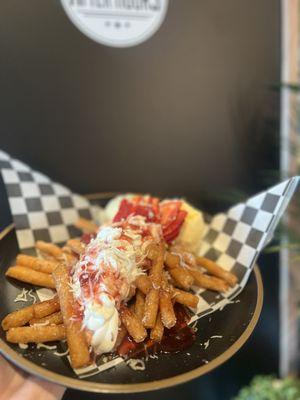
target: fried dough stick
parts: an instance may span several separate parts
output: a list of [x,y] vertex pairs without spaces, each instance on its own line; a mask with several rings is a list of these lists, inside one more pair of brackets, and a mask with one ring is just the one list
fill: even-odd
[[[176,283],[176,285],[183,289],[187,290],[194,284],[203,288],[219,292],[225,292],[228,288],[228,284],[225,280],[211,276],[203,274],[197,267],[196,262],[196,257],[189,253],[183,251],[182,253],[176,254],[172,253],[168,253],[166,257],[166,262],[170,274]],[[181,266],[181,256],[187,268],[186,270]],[[223,273],[227,272],[219,267]],[[192,278],[189,281],[189,275]]]
[[40,240],[38,241],[37,241],[35,245],[38,250],[44,255],[49,256],[59,261],[60,260],[61,260],[63,256],[63,252],[61,248],[51,243],[45,242]]
[[208,275],[202,273],[198,270],[194,269],[190,269],[190,272],[194,278],[194,284],[203,288],[219,292],[226,292],[228,289],[228,284],[224,280]]
[[175,264],[182,257],[185,263],[187,263],[191,267],[197,268],[197,265],[202,267],[210,274],[218,278],[222,279],[228,284],[232,287],[235,286],[238,280],[235,274],[229,271],[227,271],[213,261],[203,257],[196,256],[186,251],[180,246],[174,246],[172,249],[173,253],[168,253],[168,258],[170,263]]
[[51,274],[55,269],[58,265],[58,263],[35,257],[30,256],[23,254],[19,254],[17,257],[16,261],[16,265],[22,266],[33,269],[40,272]]
[[198,304],[199,300],[199,298],[191,293],[175,288],[173,288],[172,293],[172,298],[177,302],[188,307],[192,308],[196,308]]
[[46,324],[51,325],[53,324],[58,325],[63,324],[63,319],[62,315],[60,311],[57,312],[41,318],[33,318],[29,320],[29,324],[31,325],[38,324]]
[[34,270],[23,266],[11,266],[13,267],[9,267],[5,274],[7,276],[18,280],[24,282],[39,286],[50,288],[55,288],[55,285],[52,277],[51,274],[40,272]]
[[61,311],[66,329],[66,333],[70,356],[71,364],[74,368],[80,368],[90,364],[90,356],[89,349],[84,332],[82,330],[81,322],[72,318],[75,314],[75,301],[70,286],[70,282],[69,269],[61,263],[56,269],[53,274],[59,299]]
[[159,289],[161,285],[162,275],[164,264],[165,247],[163,241],[161,241],[159,245],[156,247],[155,251],[151,251],[155,254],[152,255],[151,253],[153,264],[150,270],[150,274],[149,275],[154,288]]
[[144,275],[141,275],[136,278],[135,283],[136,287],[145,295],[151,290],[152,286],[151,282],[148,276]]
[[147,336],[147,332],[145,328],[143,326],[139,318],[130,310],[126,307],[125,306],[121,308],[120,313],[121,320],[130,335],[136,343],[139,343],[144,341],[144,340]]
[[156,342],[160,342],[162,339],[164,331],[164,326],[162,322],[160,313],[158,313],[155,325],[151,330],[150,335],[150,339],[154,340]]
[[145,297],[141,291],[139,290],[137,290],[136,295],[134,307],[134,311],[137,317],[142,321],[144,315],[145,303]]
[[38,326],[18,327],[12,328],[7,331],[6,336],[7,341],[13,343],[42,343],[50,341],[63,340],[66,338],[66,331],[64,325],[60,325]]
[[173,306],[170,293],[169,293],[165,290],[160,290],[160,309],[161,319],[164,326],[169,329],[173,327],[176,323],[176,317]]
[[194,279],[190,272],[181,267],[179,268],[173,268],[169,269],[170,276],[172,277],[175,282],[176,286],[177,286],[183,289],[188,290],[190,289],[194,282]]
[[47,316],[56,312],[60,309],[59,301],[57,296],[53,297],[55,298],[49,300],[34,304],[26,307],[20,310],[15,311],[7,315],[2,321],[2,326],[3,330],[7,330],[14,327],[20,327],[24,325],[32,319],[34,318],[39,319]]
[[99,227],[93,222],[84,218],[79,218],[74,225],[85,233],[95,233],[98,231]]
[[67,246],[63,246],[65,247],[62,247],[63,254],[60,261],[70,266],[77,262],[78,260],[77,256],[75,255],[74,254],[71,248]]
[[54,260],[59,262],[60,263],[65,263],[68,265],[70,265],[77,261],[77,258],[73,255],[71,250],[70,248],[65,246],[66,247],[61,248],[51,243],[49,243],[42,241],[37,241],[36,244],[36,248],[40,251],[42,256],[44,256],[49,260]]
[[85,245],[78,239],[69,239],[67,242],[67,246],[75,253],[79,255],[84,251],[85,247]]
[[176,255],[168,252],[166,255],[165,260],[166,265],[171,276],[175,282],[177,287],[178,286],[186,290],[190,289],[194,282],[194,278],[193,277],[187,269],[183,268],[180,261],[181,261],[179,255]]
[[[196,308],[199,300],[197,296],[191,293],[175,288],[170,285],[170,292],[173,300],[174,298],[175,302],[177,302],[188,307],[195,308]],[[151,283],[149,277],[142,275],[137,278],[135,282],[140,291],[146,295],[147,295],[151,289]]]
[[164,243],[162,240],[155,248],[155,250],[152,249],[153,264],[150,270],[149,276],[152,287],[146,295],[145,301],[143,321],[143,325],[147,328],[154,328],[157,319],[157,315],[159,307],[159,291],[162,284],[162,279],[164,264],[164,260],[165,248]]
[[146,296],[145,301],[145,307],[143,320],[143,324],[145,328],[154,328],[156,322],[157,314],[159,306],[159,289],[154,289],[153,287],[148,293]]
[[238,280],[236,276],[232,273],[230,272],[225,270],[218,265],[214,262],[206,258],[202,257],[196,257],[196,263],[208,271],[210,274],[222,279],[228,283],[231,287],[235,286]]
[[172,268],[176,268],[180,267],[180,257],[178,254],[174,254],[174,253],[167,251],[165,257],[165,262],[167,266],[170,270]]

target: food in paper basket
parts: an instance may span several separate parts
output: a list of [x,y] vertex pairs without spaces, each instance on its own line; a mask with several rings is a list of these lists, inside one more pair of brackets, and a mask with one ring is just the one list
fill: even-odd
[[72,368],[79,368],[89,365],[96,356],[107,353],[130,357],[145,352],[168,352],[181,350],[193,343],[195,333],[188,323],[193,311],[197,306],[199,299],[192,291],[194,286],[224,293],[238,282],[236,276],[210,260],[197,255],[205,227],[201,213],[183,200],[160,200],[152,196],[128,195],[115,197],[106,207],[106,221],[100,226],[81,218],[75,225],[83,231],[82,237],[71,239],[62,247],[40,241],[36,242],[39,258],[21,254],[17,256],[16,265],[9,267],[6,273],[8,277],[36,285],[56,290],[55,298],[12,312],[3,319],[2,327],[6,332],[7,341],[14,343],[38,343],[67,339]]

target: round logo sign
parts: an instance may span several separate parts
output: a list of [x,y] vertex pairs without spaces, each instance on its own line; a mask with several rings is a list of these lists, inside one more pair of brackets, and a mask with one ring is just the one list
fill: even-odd
[[168,0],[61,0],[63,6],[67,14],[73,23],[85,34],[92,39],[104,45],[116,47],[127,47],[136,45],[143,42],[152,36],[159,28],[165,17],[168,5]]

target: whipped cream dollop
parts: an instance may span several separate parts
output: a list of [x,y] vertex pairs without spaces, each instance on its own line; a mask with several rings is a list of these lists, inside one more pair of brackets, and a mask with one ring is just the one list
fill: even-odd
[[128,300],[133,282],[143,271],[141,267],[147,255],[148,247],[160,234],[160,227],[146,223],[142,216],[134,216],[121,223],[111,224],[100,228],[95,238],[90,241],[81,257],[72,269],[72,290],[81,310],[83,327],[89,331],[90,343],[95,353],[100,354],[112,351],[117,340],[119,325],[119,315],[118,310],[122,301]]
[[119,322],[118,312],[115,305],[115,301],[103,292],[99,297],[102,303],[91,301],[87,303],[84,314],[84,323],[87,329],[93,332],[91,340],[91,345],[98,355],[99,354],[110,352],[114,346],[117,338]]

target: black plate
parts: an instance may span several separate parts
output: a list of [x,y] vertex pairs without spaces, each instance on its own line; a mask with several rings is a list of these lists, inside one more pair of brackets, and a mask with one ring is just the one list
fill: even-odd
[[[239,301],[225,307],[222,311],[218,311],[199,320],[196,343],[185,351],[174,354],[161,354],[158,359],[149,359],[146,363],[146,369],[142,371],[134,371],[124,363],[120,364],[113,368],[88,378],[78,379],[70,367],[66,358],[54,356],[52,351],[41,349],[37,350],[35,346],[31,346],[24,351],[18,346],[6,342],[4,333],[0,327],[0,351],[3,355],[21,368],[35,375],[68,387],[89,391],[118,393],[145,391],[168,387],[177,384],[182,383],[204,374],[218,366],[231,357],[245,342],[253,331],[261,312],[263,297],[263,288],[259,270],[256,266],[243,292],[235,299]],[[0,300],[1,304],[0,315],[1,320],[8,313],[20,307],[20,303],[15,303],[14,299],[23,287],[30,289],[30,286],[5,278],[5,271],[13,262],[18,251],[18,247],[14,229],[10,228],[0,234]],[[205,350],[205,343],[213,335],[222,336],[222,338],[210,339],[210,344]]]

